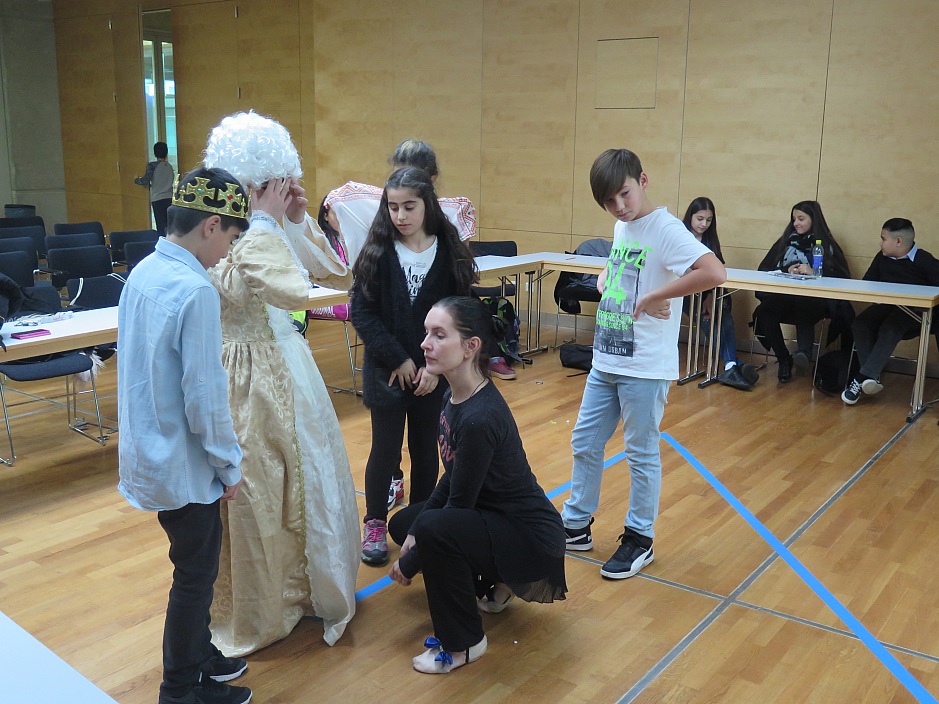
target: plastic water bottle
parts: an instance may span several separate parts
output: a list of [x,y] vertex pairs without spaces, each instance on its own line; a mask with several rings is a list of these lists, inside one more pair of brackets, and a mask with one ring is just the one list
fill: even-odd
[[812,249],[812,262],[813,276],[817,278],[822,277],[823,269],[823,261],[824,253],[821,240],[816,240],[815,244]]

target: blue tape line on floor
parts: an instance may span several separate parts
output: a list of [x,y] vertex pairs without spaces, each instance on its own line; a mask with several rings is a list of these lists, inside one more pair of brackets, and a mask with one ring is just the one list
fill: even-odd
[[861,641],[887,668],[906,689],[921,703],[937,704],[937,700],[896,659],[789,550],[785,545],[756,518],[714,475],[677,441],[666,433],[662,433],[662,438],[678,452],[737,512],[770,546]]
[[[355,601],[361,601],[394,582],[390,577],[386,576],[381,579],[357,591],[355,595]],[[552,499],[561,494],[570,490],[571,482],[569,481],[546,493],[547,498]],[[625,452],[622,452],[608,459],[604,463],[604,470],[625,458]]]

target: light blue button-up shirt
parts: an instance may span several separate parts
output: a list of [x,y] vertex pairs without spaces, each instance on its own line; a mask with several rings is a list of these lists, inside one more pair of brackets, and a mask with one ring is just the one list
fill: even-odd
[[222,361],[219,295],[204,268],[189,251],[161,237],[154,252],[132,270],[120,298],[118,322],[118,386],[120,491],[134,507],[152,511],[176,509],[190,503],[209,504],[219,499],[225,487],[236,484],[241,478],[240,464],[243,457],[233,427],[228,398],[228,379]]

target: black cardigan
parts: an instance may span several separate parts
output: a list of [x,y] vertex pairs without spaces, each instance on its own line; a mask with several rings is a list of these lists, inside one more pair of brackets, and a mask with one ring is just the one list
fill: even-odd
[[437,254],[412,305],[406,280],[395,250],[391,248],[384,252],[379,260],[375,280],[369,282],[369,290],[377,299],[372,301],[365,293],[360,282],[356,282],[351,293],[351,321],[365,346],[363,369],[363,400],[368,408],[396,406],[406,403],[412,395],[412,390],[403,391],[396,385],[389,387],[387,382],[393,371],[409,358],[420,368],[426,364],[420,346],[424,337],[424,320],[431,307],[443,298],[453,295],[469,295],[470,291],[459,291],[451,269],[448,245],[443,238],[437,238]]

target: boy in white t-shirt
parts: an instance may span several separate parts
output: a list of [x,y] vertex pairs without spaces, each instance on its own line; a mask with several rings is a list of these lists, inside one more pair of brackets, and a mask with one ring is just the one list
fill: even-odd
[[727,274],[720,260],[663,207],[656,208],[647,197],[648,178],[637,156],[627,149],[610,149],[598,156],[590,171],[590,184],[597,203],[616,218],[612,252],[597,285],[602,295],[597,314],[593,360],[572,440],[573,460],[571,497],[563,505],[562,517],[567,535],[567,550],[592,550],[591,526],[599,501],[605,447],[622,417],[626,456],[631,475],[629,507],[620,546],[600,570],[602,576],[618,580],[633,576],[654,560],[652,544],[661,488],[660,425],[670,383],[679,377],[677,347],[680,316],[670,316],[671,301],[680,309],[682,297],[724,284]]

